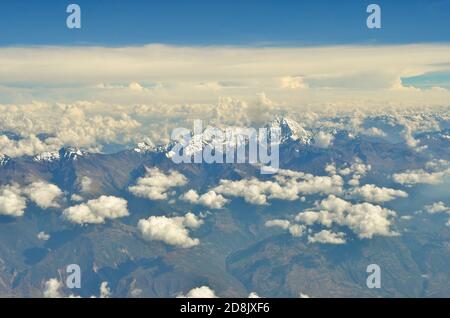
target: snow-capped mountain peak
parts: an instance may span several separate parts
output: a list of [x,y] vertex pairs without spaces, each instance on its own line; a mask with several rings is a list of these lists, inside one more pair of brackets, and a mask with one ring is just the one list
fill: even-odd
[[312,139],[312,133],[304,129],[300,124],[290,118],[278,116],[265,127],[270,128],[279,128],[281,132],[281,143],[285,142],[289,140],[298,141],[303,144],[310,144]]
[[72,160],[76,160],[80,157],[82,157],[86,155],[86,153],[76,147],[64,147],[66,148],[62,148],[59,152],[59,155],[61,159]]
[[151,142],[147,141],[143,141],[138,143],[137,144],[133,150],[134,151],[138,153],[143,153],[154,150],[155,147],[154,146]]
[[0,166],[4,166],[5,165],[10,161],[10,157],[7,156],[3,154],[0,154]]
[[[232,136],[232,138],[217,138],[216,128],[211,127],[207,127],[201,134],[191,134],[189,142],[183,147],[185,155],[192,155],[202,150],[208,146],[215,149],[221,149],[234,148],[244,146],[248,143],[249,137],[247,129],[239,127],[229,127],[226,129],[219,129],[223,136]],[[313,137],[312,133],[306,130],[299,124],[295,121],[289,118],[282,117],[278,117],[264,127],[270,130],[267,132],[270,141],[271,132],[271,128],[279,129],[281,133],[280,142],[283,143],[292,140],[306,145],[310,145]],[[258,129],[255,132],[257,138],[263,138],[262,136],[258,136]],[[174,154],[169,150],[168,155],[169,157]],[[177,144],[175,141],[173,145]],[[182,142],[181,139],[178,143]]]
[[44,152],[37,155],[33,158],[34,161],[39,162],[51,162],[58,161],[60,158],[60,153],[57,151],[52,151],[50,152]]

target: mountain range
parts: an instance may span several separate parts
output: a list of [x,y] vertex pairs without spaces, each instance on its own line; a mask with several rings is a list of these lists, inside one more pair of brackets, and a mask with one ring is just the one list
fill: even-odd
[[[297,297],[301,294],[316,297],[450,297],[450,229],[443,214],[428,214],[423,208],[431,199],[449,204],[445,177],[436,191],[436,184],[428,183],[411,185],[396,182],[394,175],[408,171],[424,170],[430,162],[450,160],[450,130],[418,134],[414,137],[427,151],[417,151],[404,142],[393,143],[379,138],[355,136],[344,130],[332,130],[332,143],[326,147],[318,146],[315,137],[318,132],[305,130],[300,124],[286,117],[278,117],[266,126],[280,128],[280,167],[286,176],[261,175],[258,167],[248,163],[225,164],[190,163],[174,164],[169,154],[173,144],[155,146],[145,141],[117,153],[94,153],[68,146],[57,151],[12,158],[0,154],[0,186],[3,191],[16,186],[18,196],[26,200],[23,216],[0,215],[0,297],[42,297],[47,281],[52,278],[65,281],[67,264],[78,264],[82,271],[82,288],[72,290],[62,286],[63,295],[75,294],[84,297],[96,296],[101,282],[107,282],[113,297],[175,297],[201,286],[209,286],[219,297],[245,297],[253,291],[262,297]],[[337,195],[357,206],[359,202],[351,193],[368,184],[406,192],[408,196],[376,204],[397,213],[390,227],[397,235],[376,235],[363,239],[358,231],[344,223],[333,225],[347,237],[345,244],[314,243],[310,238],[324,228],[317,224],[309,224],[303,235],[297,236],[286,230],[300,211],[314,211],[328,195]],[[68,219],[69,208],[83,205],[92,208],[101,196],[121,198],[127,201],[127,216],[105,218],[103,222],[78,224]],[[152,232],[149,238],[138,225],[141,220],[156,221],[160,217],[171,220],[199,242],[187,248],[174,244]],[[32,185],[39,182],[45,189],[54,184],[61,192],[54,204],[45,204],[33,197]],[[307,192],[303,186],[316,177],[330,178],[344,190],[338,193],[321,190]],[[380,289],[369,289],[366,285],[368,264],[378,264],[382,270],[382,284]],[[250,196],[255,186],[267,186],[266,202],[260,204]],[[245,180],[249,182],[240,193],[233,193],[225,186]],[[202,225],[189,227],[183,217],[191,211]],[[270,220],[290,220],[281,227],[266,226]],[[215,204],[220,196],[224,200],[214,206],[204,195],[213,190]],[[295,187],[299,187],[298,197],[284,199],[284,195]],[[215,142],[210,135],[198,150]],[[298,179],[282,179],[295,173],[302,173]],[[199,195],[186,200],[189,190],[195,191]],[[275,194],[273,187],[281,187],[282,194]],[[39,238],[39,232],[48,235],[47,239]],[[154,189],[163,199],[151,194]],[[330,165],[338,171],[330,174]]]

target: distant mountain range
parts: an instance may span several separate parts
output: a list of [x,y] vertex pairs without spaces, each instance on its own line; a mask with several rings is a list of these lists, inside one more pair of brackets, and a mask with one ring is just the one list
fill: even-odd
[[[310,209],[325,196],[319,192],[294,200],[273,199],[267,204],[251,204],[242,197],[223,193],[227,203],[218,208],[211,208],[206,198],[202,202],[201,195],[218,187],[222,180],[258,180],[262,182],[275,180],[276,176],[262,176],[256,166],[248,164],[174,164],[169,155],[174,143],[156,146],[144,141],[129,149],[109,154],[93,153],[74,147],[64,147],[58,151],[13,158],[0,154],[0,188],[15,185],[21,189],[40,181],[57,186],[62,192],[57,205],[46,208],[29,198],[24,215],[20,217],[0,215],[0,296],[41,297],[47,280],[53,278],[64,281],[66,264],[79,264],[82,270],[82,289],[73,291],[63,287],[63,295],[75,294],[85,297],[97,294],[101,282],[108,282],[113,297],[174,297],[198,286],[209,286],[220,297],[245,297],[252,291],[263,297],[298,297],[300,293],[315,297],[450,297],[450,227],[446,227],[441,215],[416,214],[430,200],[449,200],[446,180],[435,192],[432,185],[407,186],[395,183],[391,175],[404,171],[422,169],[433,160],[450,160],[450,131],[424,133],[414,137],[428,150],[418,151],[403,143],[389,143],[380,138],[353,136],[346,131],[332,130],[332,144],[327,147],[315,146],[316,132],[308,131],[292,119],[279,117],[267,125],[281,130],[280,166],[283,170],[306,173],[312,176],[329,176],[328,164],[344,169],[356,162],[371,168],[360,179],[360,183],[401,189],[409,193],[408,198],[398,199],[382,205],[397,212],[394,226],[400,236],[376,236],[370,239],[361,239],[344,227],[340,228],[349,238],[346,244],[321,244],[308,242],[306,236],[296,237],[283,230],[264,226],[268,220],[292,218],[298,212]],[[137,227],[138,221],[153,216],[180,217],[191,211],[202,220],[203,225],[189,231],[200,243],[189,248],[182,248],[157,239],[147,240]],[[61,213],[68,208],[95,200],[103,195],[124,198],[127,202],[128,216],[108,219],[104,223],[79,225],[69,222]],[[366,288],[366,267],[373,262],[382,267],[382,289]],[[151,187],[163,188],[166,199],[152,199],[131,193],[130,188],[140,184]],[[170,188],[148,174],[153,167],[167,177],[172,170],[187,179]],[[191,189],[199,194],[199,198],[188,201],[181,197]],[[195,152],[215,140],[209,136]],[[344,191],[349,187],[346,175],[342,172]],[[37,237],[40,232],[49,234],[47,241]],[[33,197],[25,189],[17,195]],[[289,183],[284,183],[282,189],[289,192]],[[317,224],[308,229],[316,231]]]

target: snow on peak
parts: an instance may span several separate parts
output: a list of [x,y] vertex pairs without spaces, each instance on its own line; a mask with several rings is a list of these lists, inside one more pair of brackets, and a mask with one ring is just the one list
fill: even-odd
[[273,121],[266,126],[268,128],[279,128],[281,131],[281,143],[285,142],[289,140],[298,141],[303,144],[310,144],[312,139],[312,134],[308,131],[303,128],[300,124],[293,120],[289,118],[285,117],[277,116]]
[[[227,149],[235,149],[246,145],[249,138],[247,130],[245,128],[237,127],[229,127],[225,129],[215,128],[208,125],[203,132],[199,134],[191,134],[188,144],[184,145],[183,149],[185,156],[190,156],[196,153],[203,151],[206,147],[210,147],[212,149],[225,151]],[[173,154],[173,147],[179,143],[184,143],[182,138],[178,141],[172,143],[168,149],[171,149],[165,154],[170,158]],[[219,139],[218,135],[219,131],[221,136]]]
[[76,160],[80,157],[85,156],[83,155],[87,154],[78,148],[74,147],[65,147],[67,148],[62,148],[59,152],[59,154],[60,158],[72,160]]
[[8,155],[0,154],[0,166],[4,166],[5,165],[10,161],[10,157],[6,156]]
[[[208,126],[199,134],[191,134],[188,144],[183,147],[184,154],[189,156],[201,151],[208,146],[214,149],[238,148],[247,145],[249,138],[249,131],[254,131],[257,138],[264,138],[265,136],[261,136],[258,129],[254,130],[240,127],[229,127],[225,129],[214,128]],[[280,140],[281,143],[285,142],[289,140],[296,141],[303,144],[311,144],[313,137],[312,133],[306,130],[299,124],[295,121],[291,119],[283,117],[276,117],[274,120],[265,126],[269,138],[267,139],[271,140],[271,129],[279,129],[281,133]],[[221,131],[223,136],[232,136],[232,138],[217,138],[217,130]],[[172,149],[167,153],[168,157],[173,155]],[[182,139],[177,142],[173,144],[182,143]]]
[[55,151],[51,151],[53,152],[44,152],[37,155],[33,158],[34,161],[41,162],[52,162],[57,161],[60,159],[60,155],[59,152]]
[[133,150],[134,151],[138,153],[145,153],[154,150],[155,147],[154,146],[149,140],[145,141],[139,142]]

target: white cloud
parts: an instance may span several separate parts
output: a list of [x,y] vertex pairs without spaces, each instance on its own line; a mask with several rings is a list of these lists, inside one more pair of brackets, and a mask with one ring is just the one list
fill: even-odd
[[302,237],[306,228],[304,225],[294,224],[290,224],[292,223],[287,220],[275,219],[274,220],[270,220],[265,222],[265,226],[268,227],[278,227],[285,230],[288,230],[291,235],[295,237]]
[[428,172],[422,169],[415,170],[408,170],[404,172],[394,174],[393,177],[394,181],[400,184],[407,185],[426,184],[430,184],[434,185],[442,183],[445,176],[450,174],[450,169],[446,169],[442,171],[432,172]]
[[84,193],[88,193],[91,192],[92,188],[92,179],[87,176],[83,176],[80,183],[80,191]]
[[[85,102],[78,102],[68,105],[63,104],[41,103],[33,103],[29,104],[17,105],[0,105],[0,111],[5,115],[0,118],[0,126],[3,130],[16,133],[20,138],[16,140],[0,134],[0,152],[12,157],[17,157],[25,155],[37,155],[43,153],[54,153],[65,145],[83,147],[88,150],[97,152],[102,148],[101,144],[110,142],[123,143],[130,139],[129,132],[138,130],[141,124],[132,118],[120,107],[116,107],[115,110],[105,108],[101,104]],[[44,134],[49,137],[37,138],[38,134]]]
[[41,141],[40,139],[33,135],[26,136],[26,137],[19,140],[15,140],[11,139],[7,136],[3,135],[0,135],[0,153],[6,154],[11,157],[16,157],[26,155],[33,155],[37,153],[44,152],[49,147],[46,143]]
[[[449,109],[428,106],[409,110],[407,106],[394,109],[367,107],[359,109],[356,117],[347,107],[340,107],[338,102],[317,107],[286,104],[286,97],[281,95],[277,102],[268,102],[266,98],[250,96],[243,99],[225,97],[217,98],[207,103],[196,100],[190,103],[163,103],[159,100],[151,101],[145,100],[140,103],[134,99],[138,94],[133,94],[132,105],[99,101],[74,101],[70,103],[36,102],[21,104],[0,104],[0,126],[2,130],[15,133],[20,139],[4,136],[0,137],[0,152],[13,157],[38,154],[51,151],[55,152],[63,146],[75,146],[91,152],[101,152],[106,145],[114,144],[128,147],[149,139],[155,144],[165,143],[169,141],[171,131],[177,127],[192,127],[193,119],[201,119],[214,126],[221,127],[237,126],[242,127],[261,127],[266,120],[272,119],[277,115],[288,113],[306,129],[321,129],[325,127],[332,129],[346,129],[355,136],[366,132],[362,126],[365,119],[377,119],[376,115],[386,116],[384,120],[386,124],[404,125],[397,119],[403,117],[415,117],[411,121],[414,132],[439,129],[436,112],[445,120]],[[263,114],[260,110],[261,102],[268,107]],[[360,103],[353,103],[349,108],[360,106]],[[341,117],[339,121],[329,120],[333,117]]]
[[203,286],[195,288],[194,288],[189,291],[186,295],[180,294],[182,295],[177,296],[177,298],[217,298],[216,294],[215,294],[214,290],[213,290],[207,286]]
[[319,223],[329,228],[334,224],[342,226],[346,226],[352,230],[359,238],[371,238],[375,235],[386,236],[394,236],[399,234],[391,230],[392,219],[396,214],[395,212],[367,202],[363,203],[353,204],[331,194],[328,198],[323,200],[317,204],[316,211],[308,211],[299,213],[296,217],[296,221],[303,222],[307,224]]
[[272,199],[287,200],[291,201],[299,199],[299,194],[319,194],[342,193],[343,178],[337,175],[329,176],[316,176],[300,172],[288,170],[279,170],[277,174],[272,177],[276,180],[261,181],[255,178],[249,179],[244,179],[235,181],[227,180],[221,180],[218,186],[211,190],[227,196],[242,197],[247,202],[253,204],[262,205],[267,204],[268,199]]
[[111,291],[108,285],[108,282],[102,282],[100,286],[100,298],[110,298],[111,295]]
[[295,237],[299,237],[303,236],[304,232],[306,228],[304,225],[294,224],[289,226],[288,230],[291,235]]
[[345,237],[345,233],[340,232],[336,233],[332,232],[328,230],[323,230],[319,232],[308,236],[308,242],[311,243],[333,244],[345,244],[346,242]]
[[172,188],[182,186],[187,183],[187,179],[183,175],[176,171],[171,171],[167,174],[166,174],[157,168],[146,168],[146,172],[145,176],[138,179],[135,185],[129,187],[129,191],[136,196],[146,198],[153,200],[164,200],[168,198],[168,194],[167,191]]
[[408,193],[401,190],[391,189],[392,188],[379,187],[372,184],[368,184],[361,187],[351,190],[350,193],[351,195],[369,202],[379,203],[393,200],[397,198],[404,198],[408,197]]
[[387,135],[384,131],[379,128],[375,127],[372,127],[368,129],[363,131],[364,134],[367,135],[375,137],[387,137]]
[[75,202],[79,202],[84,200],[83,196],[76,194],[72,194],[70,198],[70,200]]
[[63,193],[56,185],[41,181],[36,181],[21,189],[18,185],[6,185],[0,187],[0,215],[4,215],[18,217],[22,216],[27,206],[27,197],[42,209],[55,208],[60,206],[57,201],[63,197]]
[[251,292],[248,296],[248,298],[262,298],[255,292]]
[[57,201],[63,196],[63,193],[58,186],[42,181],[38,181],[32,183],[28,186],[23,191],[29,198],[32,201],[42,209],[54,208],[58,208],[60,206]]
[[[71,294],[70,295],[66,297],[61,291],[63,287],[63,283],[56,279],[57,278],[52,278],[45,282],[45,284],[43,294],[44,299],[45,298],[80,298],[82,297]],[[111,292],[107,282],[102,282],[100,286],[100,298],[108,298],[111,296]],[[96,296],[92,296],[89,298],[96,298]]]
[[23,215],[26,207],[26,199],[21,195],[21,191],[19,187],[15,185],[8,185],[0,187],[0,215],[3,215],[15,217],[19,217]]
[[129,215],[127,207],[127,201],[121,198],[104,195],[96,199],[90,200],[85,203],[67,208],[63,212],[63,216],[72,223],[84,225],[85,224],[97,224],[104,223],[108,219],[114,219],[124,217]]
[[393,177],[394,181],[400,184],[407,185],[426,184],[430,184],[434,185],[439,184],[443,182],[444,178],[450,175],[450,163],[445,160],[434,160],[429,162],[425,165],[425,169],[407,170],[403,172],[394,174]]
[[450,213],[450,208],[445,205],[444,202],[440,201],[438,202],[436,202],[430,205],[425,206],[425,210],[429,213],[431,214],[440,213]]
[[300,292],[299,294],[299,298],[312,298],[308,295]]
[[212,209],[220,209],[229,201],[222,196],[223,195],[218,194],[214,191],[209,191],[201,196],[194,190],[192,189],[187,192],[181,196],[182,200],[195,204],[199,204],[208,207]]
[[50,235],[42,231],[38,233],[37,238],[40,240],[46,241],[50,239]]
[[[74,95],[81,96],[82,100],[103,100],[112,104],[123,100],[129,104],[146,100],[169,100],[183,104],[192,100],[211,101],[222,95],[224,89],[231,96],[247,97],[262,91],[292,100],[291,104],[322,104],[332,100],[342,100],[342,104],[370,101],[379,104],[388,101],[402,105],[447,104],[449,92],[443,89],[432,89],[424,90],[403,86],[401,78],[420,75],[430,72],[446,71],[450,58],[450,45],[425,44],[421,45],[385,45],[298,47],[208,47],[208,54],[200,47],[153,45],[114,48],[106,47],[6,47],[0,49],[0,64],[10,66],[0,71],[0,84],[21,83],[39,83],[48,85],[32,85],[33,88],[24,88],[19,85],[16,90],[31,99],[36,96],[40,96],[66,99]],[[223,83],[232,83],[216,91],[195,89],[199,83]],[[3,89],[16,100],[24,100],[22,96],[8,87]],[[144,89],[140,83],[154,83],[155,88]],[[71,66],[67,62],[67,55],[79,62]],[[313,88],[298,94],[297,89],[305,88],[309,85]],[[110,83],[122,83],[115,87]],[[97,83],[105,83],[102,87]]]
[[323,148],[328,148],[332,143],[334,139],[334,137],[332,134],[321,131],[315,135],[314,140],[314,144],[316,147]]
[[43,294],[44,298],[63,298],[63,296],[60,290],[62,287],[62,283],[57,280],[56,278],[52,278],[45,282],[45,285]]
[[288,220],[274,219],[275,220],[270,220],[265,222],[265,226],[268,227],[279,227],[283,229],[288,229],[290,225],[290,223]]
[[361,178],[367,175],[368,172],[372,169],[371,165],[367,165],[363,163],[362,162],[359,158],[356,158],[355,162],[354,162],[348,166],[343,167],[337,170],[337,173],[342,176],[350,176],[350,180],[348,182],[349,185],[354,187],[359,186]]
[[140,92],[144,91],[145,90],[143,86],[140,84],[136,82],[131,82],[133,83],[130,83],[128,87],[131,91]]
[[305,82],[303,77],[299,76],[291,77],[293,76],[286,76],[280,78],[280,87],[286,89],[294,89],[292,90],[301,89],[305,89],[309,88],[309,85]]
[[197,245],[201,242],[197,239],[194,239],[189,236],[189,228],[194,229],[198,228],[203,224],[203,220],[200,219],[192,213],[188,213],[184,216],[180,217],[152,216],[147,219],[141,219],[138,223],[138,228],[144,238],[148,240],[152,240],[161,241],[167,244],[184,248],[189,248]]
[[136,298],[141,296],[143,291],[141,290],[143,289],[135,288],[131,290],[131,296],[134,298]]

